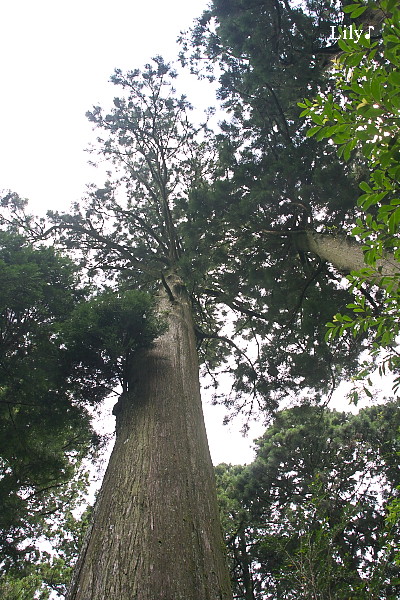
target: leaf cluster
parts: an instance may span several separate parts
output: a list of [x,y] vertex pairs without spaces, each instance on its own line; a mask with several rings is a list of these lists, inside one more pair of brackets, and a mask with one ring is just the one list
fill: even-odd
[[[338,154],[348,161],[352,152],[361,152],[367,161],[369,180],[360,182],[362,193],[358,199],[358,205],[362,211],[351,233],[363,242],[366,268],[349,276],[355,298],[347,307],[353,311],[353,316],[336,314],[334,320],[328,323],[327,339],[332,339],[349,331],[355,337],[361,332],[373,331],[372,361],[364,372],[368,375],[373,368],[374,359],[379,361],[381,371],[397,371],[400,362],[394,348],[399,331],[398,325],[399,319],[398,272],[391,276],[381,274],[380,260],[387,259],[396,267],[400,260],[399,234],[400,212],[399,185],[400,169],[399,120],[400,98],[400,12],[396,3],[389,0],[378,3],[370,3],[373,9],[385,12],[381,39],[375,41],[365,32],[359,39],[338,39],[343,53],[337,58],[335,72],[337,89],[335,94],[321,94],[313,101],[307,100],[300,104],[305,109],[301,115],[310,118],[316,125],[310,128],[307,135],[320,139],[329,138],[337,148]],[[381,303],[379,311],[359,292],[373,271],[377,272],[376,283],[381,289]],[[353,17],[360,15],[367,6],[359,2],[345,8]],[[385,348],[385,358],[379,359],[380,348]],[[398,378],[394,384],[398,388]]]
[[398,407],[396,402],[359,411],[357,416],[305,405],[279,412],[274,422],[257,442],[256,461],[245,467],[220,465],[216,469],[221,511],[228,547],[234,587],[238,597],[257,599],[278,598],[359,598],[395,598],[398,591],[398,571],[391,563],[399,540],[398,524],[384,520],[391,496],[397,497]]

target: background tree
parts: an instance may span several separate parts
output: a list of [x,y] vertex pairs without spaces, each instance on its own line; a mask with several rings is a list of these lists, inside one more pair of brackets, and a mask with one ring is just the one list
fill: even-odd
[[1,331],[0,360],[0,445],[1,467],[1,560],[15,562],[32,548],[22,548],[20,543],[37,535],[43,523],[43,514],[58,510],[61,491],[78,469],[82,458],[96,440],[87,410],[72,401],[69,385],[65,381],[65,369],[59,344],[56,338],[60,323],[66,319],[83,293],[77,288],[75,278],[76,268],[71,262],[56,255],[52,249],[43,247],[35,250],[21,237],[2,230],[0,234],[0,275],[1,281],[0,304]]
[[83,458],[93,457],[102,441],[92,427],[90,409],[110,393],[110,386],[117,382],[126,357],[139,348],[150,345],[152,340],[161,330],[158,319],[154,318],[153,305],[145,293],[132,291],[111,297],[106,293],[87,303],[88,292],[78,284],[76,265],[50,248],[43,246],[33,247],[20,235],[4,230],[0,232],[0,433],[0,558],[3,584],[11,595],[27,588],[26,593],[33,595],[39,576],[35,569],[41,554],[36,543],[53,522],[63,522],[63,512],[82,501],[86,480],[82,462]]
[[66,590],[89,524],[91,512],[91,507],[87,508],[79,518],[74,516],[73,512],[82,508],[82,499],[79,495],[75,500],[70,494],[65,496],[62,508],[58,513],[51,514],[51,519],[43,520],[41,527],[40,543],[30,555],[20,562],[17,569],[12,567],[3,570],[0,580],[0,592],[3,600],[47,600],[51,598],[65,597]]
[[385,527],[386,508],[392,495],[397,496],[398,406],[395,402],[362,410],[357,416],[310,406],[297,407],[280,412],[257,444],[256,460],[245,467],[220,465],[216,469],[220,502],[228,547],[236,597],[245,599],[290,598],[396,598],[398,594],[398,569],[393,563],[394,552],[399,542],[398,526]]

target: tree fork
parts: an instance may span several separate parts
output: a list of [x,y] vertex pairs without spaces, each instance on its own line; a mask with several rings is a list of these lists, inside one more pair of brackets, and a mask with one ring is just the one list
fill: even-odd
[[168,323],[168,330],[156,340],[153,348],[135,357],[130,370],[128,392],[121,396],[115,408],[117,423],[116,441],[94,511],[93,521],[77,565],[67,600],[231,600],[230,584],[218,511],[213,468],[209,452],[201,404],[196,347],[190,304],[180,281],[170,276],[167,281],[173,291],[174,303],[163,288],[160,294],[160,310]]

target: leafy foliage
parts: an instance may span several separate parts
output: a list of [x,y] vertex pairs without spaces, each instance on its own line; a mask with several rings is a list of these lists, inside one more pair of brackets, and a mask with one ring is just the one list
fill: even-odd
[[74,282],[75,267],[68,261],[59,257],[49,248],[32,249],[22,238],[3,231],[0,234],[0,319],[1,334],[0,357],[0,454],[1,460],[0,495],[1,500],[0,541],[2,561],[6,556],[15,561],[21,552],[21,542],[35,536],[40,529],[43,514],[51,512],[58,506],[60,490],[76,471],[82,458],[96,440],[87,411],[73,402],[65,381],[65,370],[56,339],[58,324],[67,318],[81,295]]
[[[379,360],[381,373],[398,370],[399,363],[398,356],[394,348],[399,332],[399,306],[398,283],[400,268],[399,230],[400,216],[399,180],[400,174],[399,118],[400,100],[400,11],[396,2],[385,0],[378,3],[373,2],[367,3],[370,9],[383,12],[384,16],[381,39],[375,39],[365,32],[357,39],[338,39],[342,52],[335,63],[336,90],[334,94],[321,94],[313,101],[307,100],[300,105],[305,109],[302,114],[311,118],[316,125],[308,130],[308,135],[318,139],[329,138],[337,148],[338,155],[349,161],[352,153],[359,152],[365,157],[369,172],[369,181],[364,181],[359,185],[363,193],[358,199],[358,205],[362,211],[352,232],[363,244],[367,267],[349,277],[356,298],[348,306],[355,316],[336,314],[334,321],[328,323],[327,338],[332,339],[349,331],[354,337],[369,330],[374,332],[374,338],[371,363],[365,363],[363,373],[368,375],[374,367],[375,359]],[[360,292],[366,280],[376,272],[375,282],[380,288],[381,301],[379,307]],[[355,16],[368,7],[360,1],[344,9]],[[395,274],[387,275],[382,268],[384,258],[394,265]],[[385,353],[378,359],[382,347]],[[398,377],[394,384],[398,389],[399,381]]]
[[[287,2],[238,2],[215,1],[182,40],[181,60],[200,76],[219,79],[219,97],[227,115],[218,137],[219,177],[199,207],[193,203],[188,207],[197,210],[190,221],[204,222],[203,230],[222,229],[218,218],[221,213],[227,232],[220,252],[225,252],[225,272],[210,272],[206,282],[221,303],[225,302],[236,313],[236,329],[253,338],[259,349],[254,365],[268,365],[256,382],[262,396],[278,400],[300,386],[326,391],[338,379],[351,371],[360,348],[359,339],[335,346],[325,344],[323,323],[350,302],[351,296],[340,284],[341,276],[317,256],[299,249],[297,234],[308,231],[347,233],[354,221],[357,184],[364,172],[364,158],[357,155],[345,169],[335,157],[332,144],[321,144],[307,136],[297,103],[304,94],[330,89],[334,84],[328,67],[330,58],[338,52],[338,47],[329,43],[331,28],[343,24],[345,18],[334,2],[291,3]],[[244,392],[243,380],[252,381],[252,368],[243,364],[234,384],[235,389]],[[204,209],[205,200],[214,210],[207,219]]]
[[53,248],[41,246],[34,247],[23,238],[9,231],[0,231],[0,546],[0,559],[3,570],[22,569],[21,576],[27,564],[36,554],[35,540],[42,534],[48,519],[53,519],[75,499],[81,498],[86,481],[81,468],[83,458],[93,454],[99,448],[101,440],[92,428],[89,407],[102,401],[118,382],[127,355],[149,345],[162,329],[160,318],[155,316],[154,303],[145,293],[132,290],[118,293],[106,292],[87,302],[87,291],[80,288],[77,282],[77,267],[69,260],[54,252]]
[[[110,290],[102,292],[87,302],[79,304],[72,313],[69,321],[63,328],[63,340],[66,345],[66,356],[74,366],[74,372],[81,375],[80,387],[83,380],[88,381],[87,386],[96,389],[93,383],[97,381],[101,386],[101,381],[106,381],[110,389],[118,383],[126,390],[128,383],[127,371],[132,356],[141,349],[150,347],[153,341],[165,328],[161,317],[156,315],[155,300],[149,294],[135,290]],[[87,389],[86,398],[90,398],[90,389]]]
[[398,523],[385,524],[386,508],[392,495],[397,498],[398,414],[398,403],[365,409],[355,416],[310,406],[297,407],[278,413],[276,420],[257,443],[257,454],[254,462],[246,467],[219,465],[216,469],[222,515],[229,551],[234,586],[238,598],[252,599],[329,598],[396,598],[398,593],[398,570],[393,564],[393,557],[399,542]]
[[153,293],[161,283],[164,287],[171,273],[179,277],[191,296],[201,357],[210,373],[219,369],[229,374],[233,393],[214,396],[235,411],[252,411],[256,405],[271,414],[281,400],[303,388],[318,401],[321,393],[330,391],[338,379],[354,370],[360,348],[359,340],[339,340],[330,346],[325,342],[323,324],[350,302],[351,296],[340,285],[341,276],[318,257],[297,248],[298,233],[308,229],[338,227],[343,230],[353,214],[355,182],[360,161],[345,171],[332,159],[334,150],[328,143],[320,152],[318,142],[306,137],[296,101],[307,90],[330,84],[320,55],[332,21],[337,24],[334,8],[328,10],[326,22],[321,18],[326,5],[309,6],[306,12],[282,3],[217,3],[199,21],[191,39],[194,66],[201,50],[206,50],[210,68],[215,60],[223,70],[219,95],[232,118],[223,123],[221,135],[213,138],[206,125],[195,127],[189,121],[191,107],[185,97],[178,97],[173,90],[174,70],[158,56],[141,71],[115,72],[112,80],[122,91],[109,112],[96,107],[87,114],[98,130],[98,155],[110,164],[110,178],[101,189],[90,188],[87,198],[70,215],[50,214],[52,225],[38,224],[23,214],[18,223],[38,236],[56,235],[58,243],[82,253],[92,273],[99,269],[125,285]]
[[[92,510],[89,506],[79,518],[75,517],[73,513],[82,502],[82,498],[78,495],[75,499],[66,498],[67,503],[61,506],[60,510],[42,523],[40,547],[26,557],[22,568],[10,568],[0,576],[0,589],[1,597],[5,600],[37,600],[47,600],[51,597],[64,597],[70,580],[73,568],[83,543],[84,536],[89,525]],[[51,544],[51,551],[44,549]]]

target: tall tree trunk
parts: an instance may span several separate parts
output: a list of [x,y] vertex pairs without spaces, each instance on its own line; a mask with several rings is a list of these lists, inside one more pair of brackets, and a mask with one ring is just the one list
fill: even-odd
[[[326,234],[309,231],[296,234],[295,241],[297,248],[305,252],[311,252],[317,255],[322,259],[330,263],[341,272],[345,274],[367,268],[369,266],[365,263],[362,245],[357,243],[354,239],[342,234],[337,235],[331,234]],[[389,252],[386,257],[377,261],[372,273],[368,279],[370,283],[378,284],[382,277],[400,275],[400,265]]]
[[209,452],[201,405],[196,347],[190,305],[180,282],[170,278],[169,283],[174,299],[164,293],[160,300],[160,307],[168,322],[169,328],[156,342],[153,348],[135,359],[131,372],[129,391],[121,397],[117,405],[117,433],[115,445],[96,505],[92,525],[76,569],[67,600],[227,600],[232,598],[217,504],[213,469]]

